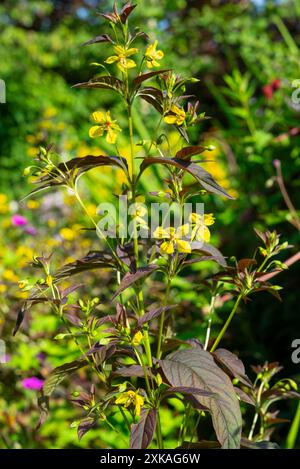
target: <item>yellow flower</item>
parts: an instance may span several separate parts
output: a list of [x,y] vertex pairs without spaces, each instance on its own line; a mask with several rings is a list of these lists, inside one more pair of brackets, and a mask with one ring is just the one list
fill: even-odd
[[139,331],[133,336],[131,344],[135,347],[140,345],[140,344],[143,339],[143,333],[140,331]]
[[208,226],[214,224],[215,220],[213,214],[208,214],[200,215],[196,213],[191,213],[189,219],[189,220],[193,227],[192,230],[191,239],[194,240],[200,241],[209,242],[210,238],[210,232],[208,228]]
[[4,194],[0,194],[0,213],[2,214],[7,213],[9,209],[8,204],[8,200],[6,195]]
[[40,204],[38,201],[34,200],[28,200],[27,205],[28,209],[34,210],[39,208]]
[[74,240],[75,236],[75,231],[69,228],[62,228],[59,232],[60,236],[65,240],[67,241],[71,241]]
[[44,118],[49,119],[57,115],[58,111],[56,108],[51,106],[52,107],[49,107],[45,109],[43,114]]
[[176,229],[172,227],[165,228],[161,227],[157,227],[153,234],[154,238],[161,239],[168,239],[162,243],[160,247],[160,251],[163,255],[165,253],[168,254],[173,254],[175,246],[179,252],[184,253],[191,253],[191,248],[190,243],[182,238],[188,235],[189,231],[189,223],[181,226]]
[[148,46],[145,54],[146,62],[148,68],[157,67],[161,64],[157,61],[160,60],[164,57],[164,53],[160,50],[156,50],[156,49],[158,42],[157,39],[154,43]]
[[93,138],[101,136],[107,131],[106,140],[107,142],[113,144],[116,142],[117,135],[117,131],[121,132],[121,128],[116,124],[116,120],[112,120],[108,110],[105,114],[101,112],[97,111],[92,114],[93,119],[98,125],[91,127],[89,133],[89,137]]
[[173,104],[170,109],[170,110],[165,113],[164,117],[164,121],[168,124],[175,124],[179,126],[183,124],[185,120],[186,116],[184,109],[180,108],[174,104]]
[[148,213],[147,209],[143,203],[136,202],[130,206],[130,215],[133,217],[137,224],[145,228],[148,228],[148,225],[147,221],[143,218]]
[[20,280],[19,279],[15,273],[10,269],[8,269],[4,271],[2,275],[3,279],[10,282],[16,283]]
[[133,405],[135,409],[135,413],[138,417],[140,415],[141,407],[143,406],[144,402],[144,398],[137,393],[137,392],[130,390],[126,392],[124,392],[116,399],[115,403],[117,404],[124,405],[125,408],[130,407],[128,406]]
[[137,48],[133,48],[127,49],[121,46],[115,46],[114,48],[116,55],[111,56],[107,58],[105,62],[109,64],[116,62],[118,67],[122,72],[126,72],[127,69],[130,69],[136,67],[136,62],[135,64],[134,60],[127,58],[132,55],[137,53],[138,49]]
[[46,283],[50,288],[53,284],[53,277],[51,275],[47,275],[46,279]]

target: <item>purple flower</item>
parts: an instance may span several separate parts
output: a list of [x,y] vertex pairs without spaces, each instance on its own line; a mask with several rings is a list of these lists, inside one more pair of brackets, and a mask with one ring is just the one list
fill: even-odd
[[44,381],[34,376],[32,377],[26,378],[22,380],[22,384],[23,388],[32,390],[36,390],[38,391],[42,389]]
[[27,234],[34,236],[37,234],[37,231],[33,226],[29,225],[30,226],[26,226],[24,230]]
[[273,164],[275,168],[279,168],[281,165],[281,163],[279,159],[274,159],[273,162]]
[[18,214],[16,214],[12,216],[12,224],[15,226],[25,226],[27,223],[27,219],[24,217]]

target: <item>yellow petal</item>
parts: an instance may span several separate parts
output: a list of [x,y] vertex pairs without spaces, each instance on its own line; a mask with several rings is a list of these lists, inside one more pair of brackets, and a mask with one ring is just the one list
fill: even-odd
[[159,50],[156,52],[156,58],[157,60],[161,60],[164,56],[164,55],[163,51]]
[[106,63],[111,64],[119,60],[119,57],[117,56],[112,56],[108,57],[105,61]]
[[103,128],[99,126],[92,126],[89,131],[89,135],[91,138],[95,138],[103,135]]
[[161,244],[160,249],[161,253],[170,255],[171,254],[174,252],[174,245],[173,241],[166,241]]
[[139,415],[140,417],[141,407],[144,403],[144,399],[140,396],[139,397],[137,394],[136,399],[135,413],[138,417]]
[[125,52],[125,56],[128,57],[132,55],[137,53],[138,51],[138,49],[136,48],[131,48],[126,51]]
[[215,219],[212,213],[208,214],[205,214],[204,217],[204,221],[205,225],[209,226],[213,224],[214,224],[215,220]]
[[122,130],[119,126],[119,125],[115,123],[115,122],[114,120],[111,124],[111,128],[114,130],[121,132]]
[[189,242],[179,239],[177,241],[177,247],[179,252],[184,253],[190,253],[191,251],[191,247]]
[[120,46],[114,46],[114,49],[117,55],[123,55],[125,51],[124,47]]
[[176,236],[180,237],[180,238],[184,237],[188,235],[190,229],[190,225],[188,223],[177,228],[176,232]]
[[126,59],[126,68],[129,69],[136,67],[136,62],[135,64],[134,60],[130,59]]
[[95,122],[99,124],[100,123],[104,123],[105,121],[105,117],[103,113],[99,111],[95,111],[97,112],[93,112],[92,117]]
[[128,398],[128,396],[126,395],[122,395],[118,397],[115,402],[117,404],[122,404],[126,403],[126,402]]
[[111,144],[114,144],[116,142],[117,136],[116,132],[114,132],[110,127],[107,132],[106,139],[107,142]]
[[169,231],[168,231],[162,227],[157,227],[153,233],[153,237],[157,239],[169,238],[170,236],[170,235]]
[[201,225],[197,225],[194,229],[194,238],[198,241],[210,242],[210,232],[208,228],[204,225],[200,226]]
[[143,333],[140,331],[139,331],[133,336],[132,341],[132,345],[135,346],[139,346],[141,342],[143,339]]
[[194,224],[198,224],[202,223],[203,219],[202,216],[196,213],[191,213],[189,217],[189,219],[190,223]]
[[164,121],[168,124],[175,124],[177,120],[177,116],[172,114],[168,114],[164,116]]

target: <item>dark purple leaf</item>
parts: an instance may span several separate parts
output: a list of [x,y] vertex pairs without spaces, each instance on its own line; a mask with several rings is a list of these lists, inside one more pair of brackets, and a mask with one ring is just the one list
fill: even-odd
[[87,365],[88,364],[87,360],[83,359],[79,359],[65,364],[58,367],[51,371],[47,377],[44,383],[43,388],[43,395],[48,397],[52,394],[55,389],[65,378],[79,369]]
[[191,157],[195,155],[197,155],[201,153],[205,150],[205,147],[199,146],[189,146],[183,148],[176,153],[175,158],[177,158],[185,160],[190,160]]
[[[131,365],[129,366],[120,368],[113,372],[113,375],[117,376],[128,377],[144,377],[144,371],[142,367],[138,365]],[[153,378],[154,377],[149,368],[147,367],[146,371],[148,376]]]
[[114,23],[115,24],[117,23],[118,19],[119,18],[115,15],[117,14],[111,13],[97,13],[101,16],[107,20]]
[[154,71],[139,75],[135,78],[134,77],[133,84],[135,89],[142,83],[147,80],[153,77],[169,71],[170,70],[158,70]]
[[96,419],[89,417],[81,421],[77,429],[78,438],[80,441],[82,437],[90,430],[94,427],[96,423]]
[[173,394],[175,393],[188,394],[196,396],[198,395],[208,397],[212,397],[216,395],[213,392],[202,389],[201,389],[194,387],[180,386],[176,386],[178,387],[169,387],[164,393],[164,395]]
[[54,276],[55,280],[59,280],[82,272],[95,269],[106,268],[114,268],[114,263],[110,254],[105,252],[97,251],[90,251],[86,256],[71,263],[67,264],[57,271]]
[[143,408],[141,412],[140,420],[137,424],[133,424],[131,428],[130,443],[130,449],[145,449],[149,446],[152,441],[156,427],[157,411],[156,409],[152,408],[151,409]]
[[215,193],[222,196],[232,199],[232,197],[215,181],[211,174],[195,163],[181,159],[176,158],[156,157],[146,157],[141,164],[139,178],[145,169],[153,164],[160,164],[170,166],[174,166],[180,169],[189,173],[201,184],[203,188],[209,192]]
[[250,380],[247,376],[245,372],[245,368],[242,362],[236,355],[229,351],[221,348],[216,350],[213,354],[217,362],[225,367],[230,373],[233,377],[238,379],[241,383],[249,387],[252,387],[252,384]]
[[234,387],[235,391],[238,396],[240,400],[248,404],[255,406],[255,399],[249,394],[244,391],[240,388],[236,387]]
[[220,251],[212,245],[208,243],[196,241],[192,241],[191,244],[190,242],[192,251],[198,251],[202,252],[206,254],[210,254],[212,256],[211,259],[215,261],[221,265],[222,267],[226,267],[227,265],[226,261],[224,257]]
[[158,269],[158,266],[153,264],[147,265],[149,266],[139,268],[135,273],[129,273],[131,272],[126,273],[122,280],[118,289],[114,295],[113,294],[112,300],[116,298],[118,295],[131,286],[140,280],[147,277],[148,276],[156,270]]
[[93,355],[97,355],[97,362],[98,364],[102,363],[107,360],[112,356],[113,356],[116,351],[116,346],[114,342],[110,342],[110,343],[106,345],[102,345],[97,342],[85,353],[84,357],[88,357]]
[[216,441],[210,441],[202,440],[204,441],[196,442],[192,442],[184,441],[181,446],[178,447],[178,449],[188,449],[192,450],[201,449],[219,449],[220,447],[220,443]]
[[133,10],[137,5],[135,4],[131,4],[131,2],[127,2],[122,9],[120,15],[121,22],[124,24],[126,23],[128,17]]
[[90,45],[93,44],[98,43],[109,42],[113,43],[113,42],[112,38],[108,35],[106,34],[102,34],[104,35],[100,35],[96,37],[95,37],[92,39],[83,43],[82,46]]
[[145,324],[158,317],[164,312],[176,306],[174,305],[170,305],[168,306],[157,308],[146,313],[138,319],[138,327],[142,327]]
[[78,83],[72,86],[74,88],[88,88],[93,89],[102,88],[106,89],[113,90],[119,93],[123,91],[124,87],[124,83],[119,79],[115,77],[110,75],[105,75],[107,76],[102,76],[92,79],[87,82]]
[[132,243],[122,245],[118,244],[116,248],[116,253],[118,257],[123,263],[129,267],[131,271],[135,270],[135,260],[133,247]]
[[163,114],[163,104],[162,106],[163,97],[161,91],[155,88],[149,87],[147,88],[143,88],[138,91],[137,95],[150,104],[161,114]]
[[280,448],[277,443],[272,442],[268,441],[264,441],[254,442],[249,440],[245,438],[242,438],[241,441],[241,448],[248,449],[280,449]]
[[239,272],[243,272],[251,266],[253,266],[257,264],[257,261],[254,259],[243,259],[239,261],[237,265],[237,269]]

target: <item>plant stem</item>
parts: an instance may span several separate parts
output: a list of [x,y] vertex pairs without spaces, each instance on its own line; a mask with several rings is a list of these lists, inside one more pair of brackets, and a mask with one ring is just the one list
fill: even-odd
[[129,421],[124,410],[123,410],[122,406],[119,406],[120,411],[124,420],[128,430],[129,430],[130,433],[131,430],[131,426]]
[[161,426],[161,421],[159,411],[157,408],[157,424],[156,431],[157,441],[158,449],[162,449],[164,448],[162,435]]
[[276,167],[277,176],[276,179],[283,198],[288,209],[291,215],[291,221],[294,226],[299,230],[300,230],[300,220],[297,211],[294,206],[290,198],[285,185],[283,177],[281,168],[281,164],[279,163]]
[[208,345],[210,336],[211,328],[212,318],[214,311],[214,307],[216,296],[214,295],[212,295],[210,304],[209,315],[208,324],[205,341],[204,350],[207,350]]
[[[131,105],[132,104],[128,103],[128,122],[129,126],[130,148],[130,175],[132,195],[132,199],[133,203],[135,202],[136,192],[136,180],[135,171],[134,150],[133,129],[132,110]],[[147,327],[144,327],[143,332],[144,338],[144,342],[145,350],[149,366],[152,367],[152,356],[149,337],[148,331]],[[137,232],[135,226],[135,230],[133,238],[134,249],[134,253],[136,265],[136,269],[138,269],[139,263],[139,249]],[[141,317],[144,313],[144,304],[142,288],[138,287],[138,291],[137,295],[138,301],[139,314]],[[128,76],[127,81],[128,83]]]
[[[162,351],[163,333],[165,317],[165,311],[163,311],[160,317],[159,328],[158,338],[157,351],[157,359],[161,358]],[[169,298],[171,283],[170,279],[168,279],[164,302],[163,306],[165,307],[167,305]]]
[[200,412],[197,418],[196,423],[191,433],[190,443],[194,442],[193,441],[193,439],[199,425],[199,423],[201,419],[201,415]]
[[141,357],[139,352],[137,348],[138,347],[134,347],[134,349],[139,365],[142,367],[144,374],[147,390],[149,397],[151,396],[151,389],[148,377],[147,370],[143,361],[142,357]]
[[295,446],[296,441],[300,426],[300,403],[299,401],[298,406],[296,412],[287,437],[286,444],[286,448],[289,449],[293,449]]
[[214,352],[217,347],[219,343],[223,337],[231,321],[236,312],[239,305],[242,299],[242,295],[240,294],[237,299],[229,316],[223,327],[220,332],[211,349],[210,352]]
[[257,396],[256,405],[256,411],[253,420],[251,428],[249,434],[248,438],[250,441],[252,440],[256,425],[259,415],[259,408],[261,399],[261,395],[264,388],[264,381],[262,381],[259,388]]
[[77,190],[76,186],[74,189],[74,194],[78,202],[86,214],[88,218],[95,227],[96,231],[96,233],[100,233],[101,237],[105,242],[110,250],[113,256],[119,264],[120,262],[118,257],[117,257],[115,252],[113,248],[110,244],[107,238],[99,228],[97,224],[93,218],[89,213]]

